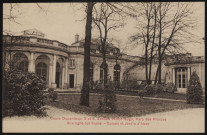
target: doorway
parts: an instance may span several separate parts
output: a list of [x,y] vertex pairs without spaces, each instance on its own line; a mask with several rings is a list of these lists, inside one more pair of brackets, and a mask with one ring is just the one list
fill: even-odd
[[57,61],[56,66],[56,74],[55,83],[57,84],[57,88],[60,88],[60,65]]
[[69,77],[69,79],[70,83],[69,81],[70,86],[69,84],[70,88],[74,88],[74,74],[70,74]]

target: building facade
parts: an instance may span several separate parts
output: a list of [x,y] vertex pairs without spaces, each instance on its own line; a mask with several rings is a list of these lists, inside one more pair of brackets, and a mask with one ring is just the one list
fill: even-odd
[[[10,67],[19,69],[25,71],[33,72],[37,74],[45,77],[47,83],[47,87],[51,87],[61,89],[72,90],[76,90],[80,91],[83,83],[84,47],[84,40],[79,40],[79,36],[75,34],[75,42],[70,45],[65,44],[58,41],[45,38],[45,34],[35,29],[28,30],[24,30],[22,35],[16,36],[10,36],[4,35],[3,40],[5,57],[3,58],[5,62],[5,69],[9,69]],[[188,55],[190,56],[179,56],[179,58],[188,58],[180,60],[176,57],[171,57],[163,62],[162,69],[162,83],[173,82],[178,87],[178,92],[182,93],[186,93],[187,83],[190,77],[192,71],[196,71],[199,76],[203,89],[205,88],[205,62],[204,57],[195,57]],[[143,58],[136,56],[131,56],[124,54],[120,53],[118,48],[114,47],[112,44],[108,44],[106,59],[107,67],[107,73],[111,78],[111,80],[120,83],[127,77],[127,79],[136,80],[140,83],[145,80],[145,65],[141,62]],[[103,71],[101,47],[98,39],[92,39],[91,43],[91,51],[90,76],[91,82],[102,81],[103,79]],[[154,80],[157,65],[155,62],[152,67],[152,80]]]
[[[8,69],[11,67],[19,69],[25,71],[33,72],[45,77],[47,82],[47,87],[57,88],[71,90],[80,90],[82,86],[83,82],[83,75],[84,53],[84,40],[79,40],[78,34],[75,37],[75,42],[71,45],[67,45],[55,40],[46,39],[44,34],[39,31],[35,29],[25,30],[22,35],[18,36],[3,36],[3,43],[5,47],[4,54],[5,52],[5,68]],[[107,52],[106,61],[107,59],[108,75],[110,76],[112,81],[117,81],[121,82],[123,75],[124,71],[138,61],[141,58],[122,54],[121,56],[117,57],[115,52],[116,48],[111,45],[109,45]],[[91,65],[90,69],[91,81],[99,81],[103,79],[102,55],[100,52],[100,44],[98,44],[97,40],[92,40],[91,51]]]
[[[191,56],[190,52],[185,54],[181,54],[169,56],[165,56],[165,58],[162,63],[162,68],[161,81],[163,84],[172,83],[174,83],[177,88],[177,93],[186,93],[187,91],[188,82],[189,82],[191,74],[195,71],[196,73],[199,77],[203,91],[204,93],[205,91],[205,61],[204,56]],[[129,70],[128,70],[126,74],[130,80],[136,80],[140,83],[141,83],[146,80],[145,77],[145,65],[143,64],[138,64]],[[154,82],[158,65],[157,62],[153,62],[152,67],[152,72],[151,77],[152,83]]]

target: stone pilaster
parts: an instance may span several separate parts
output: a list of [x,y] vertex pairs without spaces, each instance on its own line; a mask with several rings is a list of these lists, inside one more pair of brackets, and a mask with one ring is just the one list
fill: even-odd
[[34,74],[35,70],[35,65],[34,54],[35,53],[31,52],[30,57],[28,68],[29,73],[30,72],[33,72]]
[[172,68],[172,81],[176,86],[175,81],[176,78],[175,77],[175,68]]
[[63,88],[66,89],[68,88],[68,58],[66,58],[65,63],[65,72],[64,76],[65,78],[64,79],[64,83]]
[[52,88],[56,88],[57,86],[56,81],[55,83],[56,73],[56,55],[54,55],[53,58],[53,66],[52,79]]

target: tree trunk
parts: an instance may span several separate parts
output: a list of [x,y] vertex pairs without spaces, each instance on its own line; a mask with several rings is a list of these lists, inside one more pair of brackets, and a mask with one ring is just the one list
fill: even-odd
[[145,73],[147,84],[149,84],[148,75],[148,58],[147,47],[145,47]]
[[103,84],[104,88],[104,90],[107,82],[107,72],[106,59],[106,52],[104,50],[103,55],[103,64],[104,74],[103,78],[104,76],[104,82],[103,80],[104,84],[104,86]]
[[157,20],[156,15],[157,17],[156,9],[155,7],[154,11],[155,9],[154,16],[155,14],[154,25],[154,29],[153,38],[151,50],[151,56],[150,60],[149,73],[149,81],[151,85],[151,77],[152,63],[153,58],[154,46],[155,39],[156,31],[156,24]]
[[161,84],[161,67],[162,69],[161,65],[162,59],[160,55],[159,57],[159,66],[158,67],[159,71],[158,74],[159,72],[158,79],[158,84]]
[[80,105],[87,106],[89,106],[89,90],[90,74],[89,72],[90,68],[90,52],[91,36],[91,32],[92,26],[91,28],[92,22],[92,12],[94,4],[93,2],[88,2],[87,5],[87,13],[86,26],[85,37],[84,54],[84,69],[83,84],[81,92]]
[[161,62],[162,58],[161,53],[161,46],[162,32],[162,20],[161,22],[162,18],[161,20],[162,16],[161,11],[161,5],[162,5],[160,2],[160,15],[159,28],[160,26],[159,31],[160,31],[159,35],[159,39],[158,54],[159,65],[158,68],[159,72],[157,73],[159,73],[158,78],[158,84],[161,84]]

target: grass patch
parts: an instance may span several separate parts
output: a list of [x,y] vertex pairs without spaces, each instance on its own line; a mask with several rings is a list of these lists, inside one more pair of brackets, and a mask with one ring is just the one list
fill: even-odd
[[166,101],[147,99],[139,99],[138,97],[134,97],[118,96],[117,94],[117,109],[116,113],[104,113],[98,112],[97,107],[98,109],[98,103],[99,99],[103,98],[101,95],[97,94],[90,94],[90,98],[89,103],[90,101],[90,107],[80,106],[79,103],[80,98],[80,94],[60,94],[62,95],[58,95],[58,101],[52,103],[48,103],[48,105],[51,105],[62,109],[69,110],[73,112],[85,114],[93,116],[102,117],[123,117],[142,116],[148,114],[160,112],[164,112],[174,110],[184,109],[191,108],[204,108],[204,105],[188,104],[181,102]]
[[[186,94],[174,93],[164,92],[160,92],[162,93],[158,93],[155,95],[149,95],[145,94],[144,97],[150,97],[163,98],[177,100],[186,100]],[[139,93],[141,91],[143,92],[144,90],[127,90],[129,91],[123,90],[118,90],[114,91],[116,93],[114,94],[126,95],[135,96],[139,96],[138,92]],[[94,93],[102,93],[102,91],[100,90],[92,90],[89,92]]]

